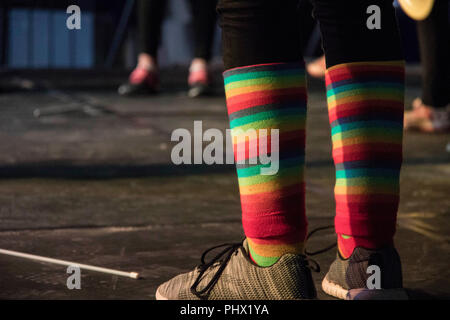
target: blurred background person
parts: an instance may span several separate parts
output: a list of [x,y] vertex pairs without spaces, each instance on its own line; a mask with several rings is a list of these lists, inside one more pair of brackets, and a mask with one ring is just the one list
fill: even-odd
[[[159,84],[157,51],[160,43],[162,23],[167,2],[166,0],[139,0],[137,4],[138,24],[139,53],[137,65],[130,75],[127,83],[120,86],[118,90],[119,94],[124,95],[130,95],[146,93],[151,94],[158,92]],[[194,57],[189,68],[188,84],[189,88],[188,93],[188,97],[197,97],[209,93],[211,88],[211,77],[208,70],[208,64],[210,60],[215,28],[216,18],[216,0],[189,0],[192,9],[193,19],[195,48]]]
[[449,26],[448,20],[449,10],[449,0],[435,0],[433,8],[429,16],[423,20],[417,21],[417,26],[422,72],[422,90],[421,97],[416,98],[412,104],[412,110],[405,112],[405,123],[404,128],[407,130],[417,130],[430,133],[449,132],[450,128],[449,106],[450,102],[450,77]]
[[306,56],[319,56],[307,64],[306,65],[306,70],[310,76],[321,79],[323,79],[325,75],[326,64],[325,61],[325,56],[322,48],[320,32],[318,25],[313,13],[313,7],[310,0],[301,0],[299,5],[301,28],[301,42],[303,50],[303,54]]
[[[421,97],[417,97],[412,103],[412,110],[405,112],[404,121],[404,126],[405,130],[415,130],[430,133],[450,132],[450,67],[449,58],[450,54],[449,47],[449,25],[448,21],[449,9],[449,0],[435,0],[433,7],[430,13],[425,19],[416,21],[417,31],[421,62],[421,80],[422,90]],[[313,77],[322,79],[325,74],[326,65],[325,60],[325,56],[323,55],[308,63],[306,68],[309,74]]]

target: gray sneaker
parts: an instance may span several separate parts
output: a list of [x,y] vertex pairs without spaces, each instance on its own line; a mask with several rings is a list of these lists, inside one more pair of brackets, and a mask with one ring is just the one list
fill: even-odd
[[357,247],[348,259],[343,259],[338,253],[322,283],[322,287],[325,292],[330,295],[341,299],[354,300],[403,300],[409,298],[402,286],[402,275],[400,258],[395,248],[389,247],[377,250],[373,250]]
[[[310,260],[303,255],[285,254],[273,265],[269,267],[260,267],[254,264],[249,257],[247,241],[245,239],[243,243],[219,246],[207,250],[202,257],[202,264],[190,272],[179,275],[159,286],[156,292],[156,300],[196,300],[200,299],[221,300],[228,300],[233,299],[244,300],[312,299],[316,298],[316,292],[311,273],[311,269],[319,268],[317,264],[310,264]],[[221,246],[228,246],[209,262],[205,262],[205,257],[208,252]]]

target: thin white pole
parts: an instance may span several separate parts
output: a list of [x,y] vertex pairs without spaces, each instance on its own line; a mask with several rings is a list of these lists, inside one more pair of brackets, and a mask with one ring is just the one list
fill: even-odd
[[107,268],[92,266],[93,265],[82,264],[74,262],[63,260],[51,258],[14,251],[2,249],[0,249],[0,254],[3,254],[17,257],[39,261],[68,266],[76,266],[82,269],[121,276],[136,279],[140,278],[138,272],[126,272]]

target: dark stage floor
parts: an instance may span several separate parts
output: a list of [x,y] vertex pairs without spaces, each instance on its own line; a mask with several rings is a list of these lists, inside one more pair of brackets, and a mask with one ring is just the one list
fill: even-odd
[[[114,87],[126,77],[120,74],[99,76],[80,73],[34,74],[7,74],[7,91],[0,94],[0,248],[18,251],[141,273],[144,279],[136,280],[82,271],[81,290],[70,290],[66,288],[67,268],[0,255],[0,299],[154,299],[157,285],[177,274],[189,270],[199,263],[200,254],[209,247],[223,242],[238,241],[242,238],[239,197],[234,167],[230,165],[208,165],[175,166],[170,160],[172,131],[177,128],[193,129],[193,120],[203,120],[203,128],[227,129],[228,123],[224,97],[218,88],[218,95],[196,100],[187,98],[183,90],[185,74],[169,70],[163,83],[168,89],[155,97],[125,98],[117,96]],[[396,243],[403,260],[404,284],[420,297],[450,298],[449,240],[450,228],[450,136],[407,133],[404,140],[405,156],[401,179],[401,198]],[[331,155],[330,133],[323,84],[318,81],[310,84],[309,99],[307,149],[307,206],[310,229],[332,223],[334,170]],[[329,299],[320,289],[320,282],[335,254],[331,251],[317,257],[323,271],[315,276],[320,298]],[[320,248],[335,240],[332,233],[312,238],[308,246]],[[419,94],[419,84],[410,76],[406,100],[408,104]],[[11,90],[17,85],[23,86],[21,90]]]

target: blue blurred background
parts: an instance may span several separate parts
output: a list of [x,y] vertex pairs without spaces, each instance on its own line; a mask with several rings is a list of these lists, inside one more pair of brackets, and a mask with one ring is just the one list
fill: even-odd
[[[137,45],[135,1],[129,0],[73,0],[69,1],[43,0],[28,1],[22,0],[3,0],[0,6],[0,68],[5,69],[76,69],[109,68],[132,69],[136,63]],[[159,55],[161,66],[188,65],[193,54],[192,37],[192,19],[188,1],[184,0],[170,0],[162,28],[163,32]],[[414,21],[407,17],[396,5],[407,61],[411,63],[419,62],[419,57],[417,48],[416,27]],[[81,8],[81,30],[69,30],[66,26],[66,19],[70,16],[66,12],[66,8],[73,3]],[[220,31],[217,25],[214,49],[214,60],[220,61]],[[309,44],[309,55],[318,53],[314,49],[321,45],[319,40]]]

